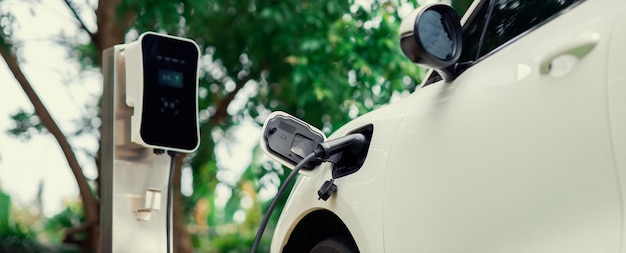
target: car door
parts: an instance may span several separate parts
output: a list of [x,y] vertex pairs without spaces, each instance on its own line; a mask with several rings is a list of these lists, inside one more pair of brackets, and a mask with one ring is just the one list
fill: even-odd
[[607,72],[608,90],[607,88],[609,111],[609,116],[611,120],[611,128],[615,159],[618,169],[618,174],[620,178],[622,194],[622,199],[626,194],[626,189],[624,185],[626,182],[626,99],[626,70],[624,62],[624,56],[626,56],[626,27],[626,5],[614,7],[619,10],[618,18],[614,23],[609,50]]
[[384,198],[384,241],[387,252],[618,252],[621,238],[622,216],[619,188],[612,152],[607,103],[606,65],[611,27],[616,17],[616,6],[623,6],[624,2],[616,0],[493,0],[475,4],[464,28],[463,66],[468,68],[452,82],[434,82],[416,91],[395,136],[387,169]]

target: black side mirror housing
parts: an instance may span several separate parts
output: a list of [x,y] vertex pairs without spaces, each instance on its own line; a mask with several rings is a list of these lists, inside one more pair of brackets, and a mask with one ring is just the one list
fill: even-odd
[[415,63],[422,66],[435,69],[447,82],[455,78],[454,68],[448,68],[457,63],[460,57],[462,49],[462,29],[460,23],[460,17],[454,9],[447,5],[443,4],[431,4],[419,8],[415,10],[402,21],[400,29],[400,42],[401,48],[405,56]]

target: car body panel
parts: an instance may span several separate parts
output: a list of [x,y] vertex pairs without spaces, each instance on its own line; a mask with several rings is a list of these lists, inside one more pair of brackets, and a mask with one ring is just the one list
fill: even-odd
[[[612,27],[612,35],[608,53],[607,80],[608,84],[607,93],[609,109],[609,114],[611,121],[612,140],[614,147],[613,154],[617,165],[619,169],[617,176],[621,186],[622,207],[624,204],[626,193],[626,98],[626,68],[626,4],[622,4],[618,9],[617,17]],[[623,230],[626,228],[626,222],[622,217],[622,246],[626,241],[626,235]],[[626,252],[623,245],[622,252]],[[626,214],[626,211],[622,210]]]

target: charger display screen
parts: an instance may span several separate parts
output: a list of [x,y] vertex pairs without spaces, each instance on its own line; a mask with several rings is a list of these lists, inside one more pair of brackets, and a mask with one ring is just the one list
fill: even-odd
[[192,42],[151,34],[144,36],[141,42],[143,62],[143,111],[142,115],[140,133],[145,143],[156,146],[190,150],[194,149],[199,143],[198,129],[197,108],[198,63],[199,53],[197,46]]
[[159,69],[158,72],[158,82],[160,85],[172,87],[177,88],[182,88],[183,86],[183,74],[182,72],[163,69]]

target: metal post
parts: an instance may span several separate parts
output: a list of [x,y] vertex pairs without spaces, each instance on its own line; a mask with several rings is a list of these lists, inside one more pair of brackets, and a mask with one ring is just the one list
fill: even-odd
[[101,253],[120,252],[149,252],[154,253],[167,252],[167,234],[166,227],[167,191],[170,157],[166,155],[155,155],[152,149],[145,148],[131,142],[130,135],[130,127],[132,108],[128,107],[125,102],[126,89],[125,74],[124,45],[118,45],[103,51],[103,72],[104,86],[102,102],[102,169],[101,176],[101,249]]

